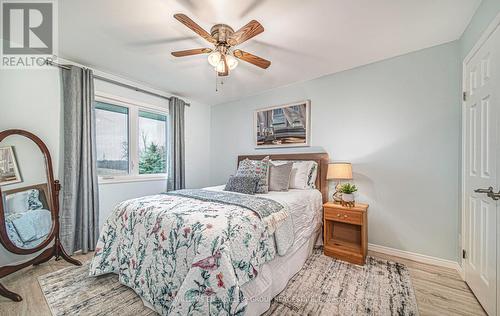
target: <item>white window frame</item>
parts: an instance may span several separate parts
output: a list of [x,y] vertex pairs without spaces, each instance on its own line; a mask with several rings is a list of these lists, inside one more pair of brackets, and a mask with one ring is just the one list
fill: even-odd
[[168,109],[163,107],[150,104],[102,92],[95,91],[95,101],[107,103],[127,108],[128,110],[128,121],[129,161],[129,175],[113,176],[98,176],[98,184],[107,184],[133,182],[156,181],[163,181],[167,180],[167,173],[155,174],[139,174],[139,152],[138,154],[139,142],[138,128],[139,120],[139,111],[141,110],[159,114],[166,115],[168,121]]

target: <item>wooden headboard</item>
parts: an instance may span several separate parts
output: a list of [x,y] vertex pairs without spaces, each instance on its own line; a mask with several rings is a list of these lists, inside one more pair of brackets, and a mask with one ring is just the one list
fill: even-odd
[[315,185],[318,190],[322,193],[323,199],[323,203],[326,203],[328,200],[328,183],[326,179],[329,159],[328,153],[298,153],[294,154],[273,154],[251,155],[242,155],[238,156],[238,166],[239,162],[245,159],[256,160],[260,160],[268,156],[269,156],[271,160],[288,160],[292,161],[294,160],[301,161],[305,160],[314,161],[318,164],[318,171]]

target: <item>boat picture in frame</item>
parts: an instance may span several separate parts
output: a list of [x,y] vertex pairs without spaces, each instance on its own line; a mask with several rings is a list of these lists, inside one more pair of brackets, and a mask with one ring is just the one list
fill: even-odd
[[22,181],[15,156],[14,151],[12,145],[7,147],[0,147],[0,185],[4,185],[18,183]]
[[254,114],[254,126],[255,148],[269,148],[292,147],[297,147],[310,146],[310,100],[305,100],[298,102],[290,103],[256,110]]

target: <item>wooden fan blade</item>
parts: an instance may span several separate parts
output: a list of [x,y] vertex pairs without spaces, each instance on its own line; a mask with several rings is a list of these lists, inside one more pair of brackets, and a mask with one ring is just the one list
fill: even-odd
[[228,41],[228,43],[232,46],[234,46],[242,43],[246,41],[263,32],[264,30],[263,26],[257,21],[256,20],[252,20],[247,24],[231,35],[231,36]]
[[217,41],[206,31],[196,23],[184,14],[175,14],[174,17],[176,19],[183,24],[192,30],[197,34],[202,37],[209,42],[215,44]]
[[171,54],[176,57],[181,57],[193,55],[209,53],[212,52],[212,49],[206,48],[201,48],[197,49],[194,49],[179,51],[172,52]]
[[233,56],[237,58],[245,61],[264,69],[267,69],[271,64],[271,62],[267,60],[249,53],[238,49],[233,51]]
[[218,75],[221,76],[228,76],[229,72],[229,68],[227,62],[226,56],[224,55],[222,55],[222,59],[224,63],[224,72],[218,72]]

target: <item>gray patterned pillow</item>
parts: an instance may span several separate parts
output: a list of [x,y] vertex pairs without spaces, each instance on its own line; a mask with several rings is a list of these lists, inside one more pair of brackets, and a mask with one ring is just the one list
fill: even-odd
[[254,195],[257,187],[257,185],[260,179],[258,176],[231,176],[228,181],[224,189],[226,191],[236,192],[241,193]]
[[238,169],[235,176],[258,176],[260,180],[258,184],[257,183],[257,188],[256,193],[268,193],[268,182],[269,160],[269,155],[261,161],[255,160],[249,160],[248,158],[240,162]]
[[282,164],[275,165],[271,161],[269,172],[269,191],[288,191],[289,186],[290,182],[290,177],[292,170],[293,162],[289,162]]
[[317,164],[315,161],[312,165],[308,175],[307,187],[310,188],[315,189],[316,187],[315,183],[317,176]]
[[39,191],[35,189],[31,189],[29,192],[27,200],[29,210],[35,210],[44,208],[42,203],[39,199]]

